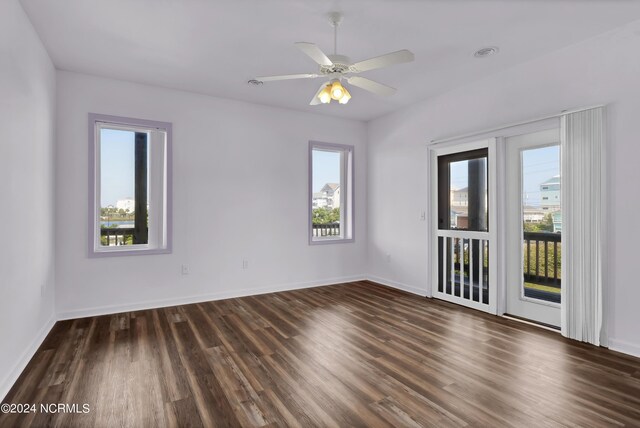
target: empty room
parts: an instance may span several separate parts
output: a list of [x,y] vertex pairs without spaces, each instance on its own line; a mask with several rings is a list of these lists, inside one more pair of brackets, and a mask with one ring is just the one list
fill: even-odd
[[640,46],[640,0],[1,0],[0,5],[0,239],[0,427],[606,427],[640,427],[640,222]]

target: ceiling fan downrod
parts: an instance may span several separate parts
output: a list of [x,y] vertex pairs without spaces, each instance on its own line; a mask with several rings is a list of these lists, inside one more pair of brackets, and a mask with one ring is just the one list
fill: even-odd
[[333,54],[337,56],[337,43],[338,27],[342,21],[343,15],[339,12],[332,12],[328,14],[330,24],[333,26],[334,30],[334,50]]

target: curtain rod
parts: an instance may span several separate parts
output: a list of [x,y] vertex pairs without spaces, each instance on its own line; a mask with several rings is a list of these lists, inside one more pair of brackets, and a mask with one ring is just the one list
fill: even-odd
[[427,145],[430,146],[444,143],[456,140],[472,137],[478,135],[485,134],[510,128],[542,121],[569,114],[597,108],[604,107],[604,105],[595,105],[591,106],[569,110],[563,110],[559,113],[545,116],[530,120],[516,122],[495,127],[488,129],[468,133],[444,138],[431,140]]

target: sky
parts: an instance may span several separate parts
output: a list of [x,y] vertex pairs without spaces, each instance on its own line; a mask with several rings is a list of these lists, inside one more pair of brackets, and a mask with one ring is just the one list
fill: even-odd
[[340,183],[340,153],[315,150],[313,151],[312,168],[313,173],[312,182],[312,188],[314,193],[319,192],[326,183]]
[[117,200],[129,198],[133,198],[134,194],[134,132],[118,130],[102,129],[101,134],[101,206],[104,207],[111,205],[115,206]]
[[539,206],[541,201],[540,184],[555,176],[560,174],[560,145],[526,150],[522,153],[523,174],[523,203],[526,205]]
[[[531,149],[523,151],[522,159],[523,171],[523,202],[525,205],[540,206],[541,199],[540,188],[541,183],[556,175],[560,175],[560,147],[558,145],[546,147]],[[456,162],[451,164],[451,185],[452,189],[459,189],[467,186],[467,161]]]

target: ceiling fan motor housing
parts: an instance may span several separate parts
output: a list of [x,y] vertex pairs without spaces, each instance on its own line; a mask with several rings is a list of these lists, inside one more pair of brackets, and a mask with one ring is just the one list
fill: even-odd
[[329,66],[323,65],[320,66],[320,73],[322,74],[345,73],[350,71],[350,67],[351,63],[350,59],[346,56],[342,55],[326,55],[331,60],[333,64]]

